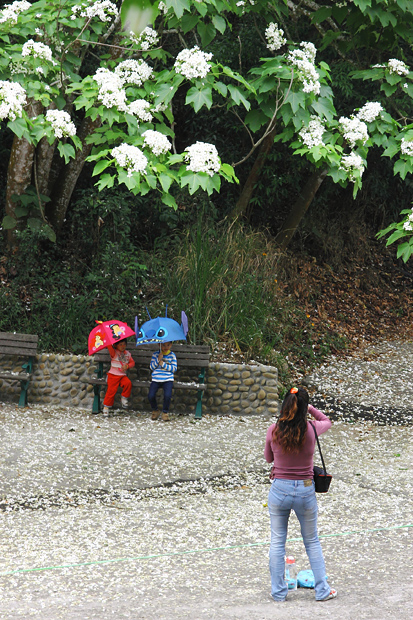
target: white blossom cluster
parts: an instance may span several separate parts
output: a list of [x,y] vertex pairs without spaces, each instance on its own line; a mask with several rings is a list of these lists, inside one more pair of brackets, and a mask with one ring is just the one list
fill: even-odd
[[365,168],[363,160],[357,153],[353,152],[348,155],[345,155],[342,157],[339,169],[344,170],[348,173],[349,179],[354,182],[355,180],[355,171],[358,170],[361,177],[363,173]]
[[93,77],[99,86],[99,100],[108,108],[114,107],[123,112],[127,112],[136,116],[143,121],[151,121],[152,115],[149,110],[150,104],[144,100],[140,99],[134,101],[128,106],[126,92],[124,88],[125,84],[132,84],[140,86],[151,77],[153,72],[151,67],[141,60],[130,59],[120,63],[113,72],[105,68],[99,68]]
[[171,143],[165,135],[157,131],[151,130],[147,130],[142,134],[144,138],[144,145],[149,147],[153,154],[157,156],[167,153],[170,149],[172,145]]
[[380,114],[384,110],[380,103],[376,102],[368,102],[359,110],[356,116],[360,121],[364,121],[369,123],[374,121]]
[[153,73],[152,69],[145,61],[141,60],[128,59],[120,63],[115,69],[115,74],[121,79],[123,83],[133,84],[139,86],[152,77]]
[[277,23],[271,22],[265,31],[265,35],[267,42],[267,48],[271,51],[276,51],[282,47],[287,41],[284,37],[284,31],[280,28],[279,28]]
[[71,120],[70,114],[65,111],[61,110],[48,110],[46,113],[46,121],[50,122],[57,138],[68,137],[76,135],[76,128],[74,124]]
[[139,36],[136,36],[134,32],[130,31],[130,37],[134,44],[138,46],[141,50],[146,51],[152,47],[158,44],[159,38],[157,32],[152,28],[148,26],[141,32]]
[[198,46],[196,46],[191,49],[185,49],[180,52],[177,57],[174,65],[175,71],[188,79],[199,78],[205,78],[211,68],[208,62],[212,57],[212,53],[206,53],[200,50]]
[[82,3],[81,5],[77,5],[72,8],[72,15],[71,19],[74,20],[78,15],[89,19],[96,16],[103,22],[111,21],[112,16],[118,15],[118,10],[115,4],[114,4],[108,0],[97,0],[96,2],[90,3]]
[[299,135],[304,145],[310,148],[323,145],[324,143],[322,138],[325,128],[323,124],[318,116],[312,115],[308,126],[304,127],[300,130]]
[[3,9],[0,14],[0,23],[3,23],[9,21],[13,24],[17,23],[18,16],[23,12],[31,8],[31,4],[25,0],[15,0],[12,4],[6,5]]
[[316,53],[317,51],[315,46],[313,43],[309,42],[302,41],[299,46],[302,47],[306,57],[314,64],[315,63]]
[[401,142],[401,152],[406,155],[413,156],[413,140],[406,140],[403,138]]
[[141,99],[137,99],[132,102],[128,107],[128,112],[133,115],[137,117],[139,120],[148,122],[152,120],[152,115],[150,111],[150,104],[145,100]]
[[14,82],[4,81],[0,81],[0,121],[8,118],[13,121],[18,117],[22,117],[23,107],[26,102],[26,92],[20,84]]
[[31,56],[35,58],[39,58],[53,62],[52,55],[52,51],[50,47],[40,42],[36,42],[31,39],[23,44],[21,55],[24,57]]
[[134,172],[145,173],[148,161],[146,157],[139,148],[134,146],[124,143],[119,146],[112,149],[111,153],[119,166],[127,170],[127,176],[131,177]]
[[354,148],[357,142],[361,142],[364,146],[368,139],[368,132],[366,124],[357,117],[352,118],[342,117],[339,120],[339,127],[346,141],[347,141],[351,148]]
[[211,144],[198,141],[196,143],[186,148],[184,156],[186,162],[189,162],[187,169],[193,172],[205,172],[211,177],[220,170],[220,162],[217,150],[215,146]]
[[315,54],[315,49],[313,45],[302,41],[301,46],[304,48],[301,50],[297,49],[289,52],[287,60],[292,66],[300,82],[303,82],[303,91],[306,93],[313,93],[317,96],[320,92],[320,87],[319,76],[314,64]]
[[396,73],[401,76],[406,75],[410,72],[406,64],[402,61],[395,59],[390,59],[388,62],[388,68],[390,73]]
[[126,93],[123,87],[124,83],[121,77],[108,69],[100,67],[92,78],[99,84],[99,99],[105,107],[110,108],[115,107],[122,111],[127,112]]
[[411,213],[410,213],[406,222],[404,222],[403,227],[405,230],[412,231],[413,229],[413,209]]
[[167,14],[168,10],[168,8],[165,3],[161,0],[159,1],[158,7],[159,11],[163,12],[164,15]]

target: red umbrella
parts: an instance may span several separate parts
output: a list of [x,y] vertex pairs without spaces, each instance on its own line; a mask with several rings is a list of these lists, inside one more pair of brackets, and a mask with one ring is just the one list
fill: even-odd
[[117,342],[130,336],[135,336],[135,332],[126,323],[116,320],[102,322],[97,320],[98,325],[90,333],[88,339],[88,345],[89,355],[92,355],[98,351],[105,348],[109,345],[113,345]]

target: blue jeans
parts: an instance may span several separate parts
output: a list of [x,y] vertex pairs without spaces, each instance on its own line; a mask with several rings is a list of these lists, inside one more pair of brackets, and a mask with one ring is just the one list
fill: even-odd
[[170,381],[160,382],[152,381],[150,385],[148,397],[152,410],[158,410],[156,395],[159,388],[163,387],[164,394],[163,405],[163,412],[167,413],[169,410],[171,400],[173,385],[174,381]]
[[306,550],[315,579],[315,596],[317,600],[325,599],[329,594],[331,589],[327,582],[325,565],[322,551],[317,532],[317,519],[318,509],[314,486],[305,486],[302,480],[275,479],[272,483],[268,498],[268,503],[271,525],[271,539],[269,555],[269,564],[271,579],[271,594],[274,600],[279,601],[285,600],[288,591],[288,587],[284,580],[285,554],[285,547],[287,535],[288,522],[291,510],[295,512],[301,527],[301,532]]

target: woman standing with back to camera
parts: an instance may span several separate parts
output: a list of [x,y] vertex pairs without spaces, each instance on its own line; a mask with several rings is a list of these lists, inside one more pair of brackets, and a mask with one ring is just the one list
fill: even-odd
[[325,564],[317,530],[317,518],[318,510],[313,477],[313,458],[315,443],[315,435],[307,417],[308,412],[314,419],[314,423],[318,436],[327,431],[332,424],[328,417],[314,407],[310,405],[308,392],[303,388],[293,388],[287,394],[282,404],[278,421],[270,426],[267,432],[264,456],[267,462],[274,463],[269,477],[273,480],[269,494],[268,502],[271,524],[271,540],[269,556],[269,563],[271,579],[271,596],[276,601],[285,601],[289,589],[284,579],[285,551],[288,523],[291,510],[295,512],[300,523],[302,536],[315,581],[315,596],[317,601],[326,601],[336,597],[338,593],[327,584]]

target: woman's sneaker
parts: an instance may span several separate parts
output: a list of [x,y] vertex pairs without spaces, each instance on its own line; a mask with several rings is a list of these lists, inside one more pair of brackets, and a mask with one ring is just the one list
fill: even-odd
[[106,416],[110,416],[109,415],[110,410],[108,406],[104,406],[103,409],[103,416],[108,417]]
[[318,602],[322,602],[327,601],[331,599],[333,599],[337,597],[337,591],[333,589],[331,589],[330,593],[328,596],[323,599],[318,599]]
[[128,402],[128,398],[122,396],[121,398],[121,402],[122,408],[127,409],[128,409],[129,404]]

